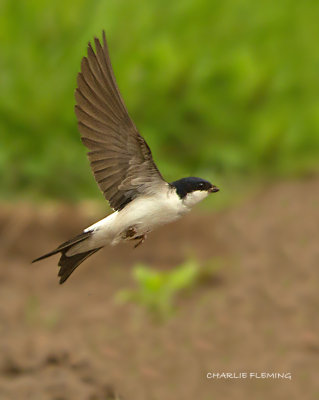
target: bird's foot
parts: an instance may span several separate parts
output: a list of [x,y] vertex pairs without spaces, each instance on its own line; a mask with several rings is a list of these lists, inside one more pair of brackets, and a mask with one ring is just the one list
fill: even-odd
[[133,247],[135,248],[142,244],[145,240],[146,240],[147,236],[146,234],[135,236],[137,235],[137,231],[136,227],[132,226],[122,232],[121,236],[122,240],[139,240],[139,242]]
[[140,241],[133,247],[136,248],[142,244],[146,240],[147,236],[146,234],[139,236],[134,238],[133,240],[138,240],[140,239]]
[[132,226],[127,229],[128,230],[123,231],[121,235],[124,240],[132,240],[136,239],[134,237],[137,233],[137,231],[134,226]]

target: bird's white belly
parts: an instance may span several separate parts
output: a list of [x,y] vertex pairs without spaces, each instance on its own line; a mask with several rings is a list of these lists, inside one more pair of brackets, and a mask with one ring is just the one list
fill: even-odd
[[123,210],[117,211],[88,228],[87,230],[95,229],[92,238],[92,242],[94,242],[94,246],[100,245],[103,246],[108,243],[114,245],[129,238],[125,238],[125,232],[132,227],[136,233],[130,239],[143,235],[153,230],[159,226],[176,220],[189,210],[181,201],[175,191],[170,191],[159,195],[143,198],[138,198],[129,203]]
[[117,231],[114,239],[116,244],[119,240],[119,236],[129,228],[132,227],[136,230],[136,236],[142,235],[153,230],[159,226],[173,221],[177,219],[187,211],[186,207],[184,207],[178,196],[174,193],[165,193],[160,196],[145,198],[139,198],[129,203],[127,207],[117,214],[114,226],[115,226]]

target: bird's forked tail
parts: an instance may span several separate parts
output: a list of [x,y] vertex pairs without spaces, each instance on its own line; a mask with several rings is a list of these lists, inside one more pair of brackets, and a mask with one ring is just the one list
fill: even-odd
[[58,247],[54,250],[32,261],[32,263],[39,261],[56,254],[60,252],[61,256],[58,265],[60,268],[58,275],[60,279],[59,283],[61,284],[65,282],[72,273],[83,261],[103,247],[100,247],[83,252],[75,254],[68,256],[66,253],[75,245],[88,239],[92,235],[92,231],[87,231],[63,243]]

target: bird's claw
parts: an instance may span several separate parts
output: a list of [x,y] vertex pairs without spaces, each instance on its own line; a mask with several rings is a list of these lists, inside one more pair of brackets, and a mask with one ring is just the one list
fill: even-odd
[[135,240],[142,239],[133,247],[136,248],[142,244],[146,240],[147,236],[146,234],[144,235],[142,235],[135,238],[133,239]]

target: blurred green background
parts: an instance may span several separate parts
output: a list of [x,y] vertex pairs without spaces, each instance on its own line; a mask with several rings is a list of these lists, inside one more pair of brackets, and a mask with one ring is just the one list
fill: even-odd
[[2,198],[47,198],[75,200],[80,198],[101,196],[89,170],[84,148],[80,141],[73,109],[76,78],[88,41],[105,29],[109,43],[115,75],[129,111],[139,130],[149,143],[161,171],[169,181],[188,175],[203,176],[217,183],[229,178],[242,181],[299,176],[318,172],[319,162],[319,54],[316,45],[319,34],[319,2],[288,0],[258,2],[251,0],[196,0],[171,1],[163,0],[105,1],[93,0],[45,1],[35,0],[21,1],[1,0],[0,5],[0,87],[0,175],[0,194]]

